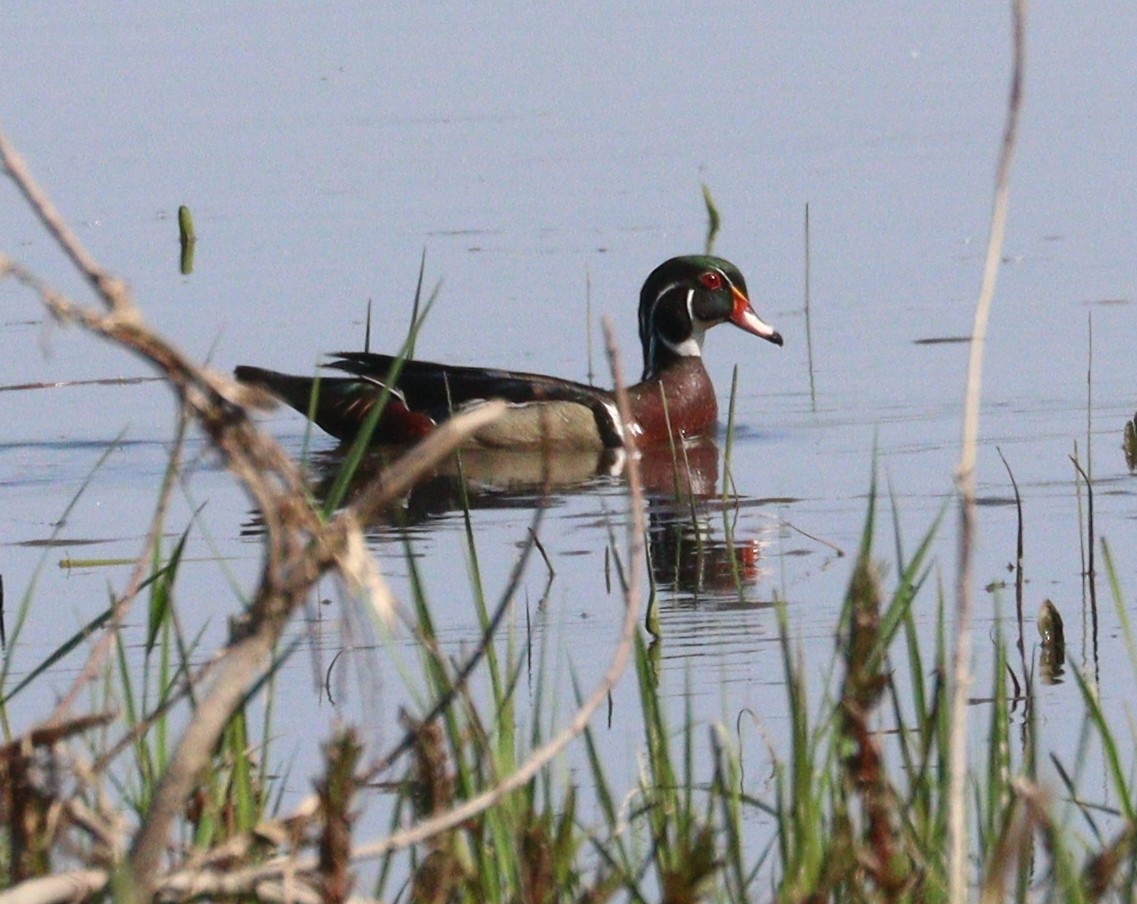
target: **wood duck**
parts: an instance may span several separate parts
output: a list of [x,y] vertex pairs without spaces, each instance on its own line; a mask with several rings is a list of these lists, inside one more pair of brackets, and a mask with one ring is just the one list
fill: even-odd
[[[701,358],[705,331],[725,322],[780,346],[783,337],[756,314],[748,298],[744,278],[733,264],[719,257],[698,255],[675,257],[658,266],[645,281],[640,296],[639,327],[644,366],[640,382],[628,388],[632,431],[639,445],[666,444],[672,435],[683,439],[706,435],[715,427],[718,409],[714,390]],[[539,374],[404,360],[371,437],[374,444],[409,444],[425,436],[452,413],[496,397],[509,403],[507,413],[475,435],[474,444],[496,448],[556,448],[597,449],[622,447],[623,437],[613,392],[585,384]],[[238,366],[234,375],[243,382],[263,387],[303,414],[310,412],[313,392],[318,392],[313,419],[324,431],[344,441],[355,437],[380,396],[398,359],[365,351],[335,353],[326,366],[350,376],[314,377],[289,375],[252,366]]]

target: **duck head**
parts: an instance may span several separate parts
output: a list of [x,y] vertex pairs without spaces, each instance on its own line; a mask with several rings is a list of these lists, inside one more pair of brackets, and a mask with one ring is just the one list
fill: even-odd
[[736,266],[724,259],[707,255],[692,255],[671,258],[653,270],[643,285],[639,311],[639,328],[644,360],[643,380],[651,379],[669,365],[684,357],[701,357],[705,330],[722,323],[730,323],[743,330],[780,346],[784,343],[781,335],[757,315],[750,302],[744,278]]

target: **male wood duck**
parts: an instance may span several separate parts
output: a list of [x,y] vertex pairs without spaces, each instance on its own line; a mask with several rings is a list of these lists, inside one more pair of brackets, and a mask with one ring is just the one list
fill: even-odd
[[[717,256],[679,256],[662,263],[647,277],[640,294],[639,319],[644,365],[640,382],[628,388],[632,431],[641,446],[668,443],[668,424],[676,437],[692,438],[712,431],[719,411],[713,387],[701,359],[705,330],[727,322],[779,346],[784,342],[780,334],[757,316],[748,298],[744,278],[733,264]],[[538,374],[405,360],[371,438],[374,444],[407,444],[421,439],[452,413],[496,397],[509,403],[507,413],[475,435],[474,444],[497,448],[617,448],[624,444],[613,392],[577,382]],[[354,438],[381,394],[397,358],[368,352],[337,353],[326,366],[351,376],[319,378],[313,421],[326,432],[344,441]],[[239,380],[265,388],[305,415],[310,410],[315,377],[289,375],[256,367],[239,366],[234,373]]]

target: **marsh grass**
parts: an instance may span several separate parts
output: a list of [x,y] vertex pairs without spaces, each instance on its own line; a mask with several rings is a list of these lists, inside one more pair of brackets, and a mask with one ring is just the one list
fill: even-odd
[[[481,811],[410,844],[380,844],[377,856],[353,836],[353,826],[370,793],[389,797],[391,835],[448,814],[498,787],[551,738],[559,715],[548,673],[555,651],[539,650],[534,707],[525,730],[516,694],[533,656],[528,633],[504,629],[540,531],[540,507],[506,588],[492,601],[481,576],[477,526],[467,506],[463,513],[472,600],[483,639],[461,663],[442,653],[417,556],[407,547],[417,660],[407,664],[401,743],[380,758],[368,760],[352,729],[339,730],[324,744],[325,774],[314,777],[316,816],[282,813],[272,737],[273,675],[291,652],[287,644],[229,717],[179,820],[164,893],[271,897],[283,864],[311,845],[312,860],[293,860],[296,874],[314,895],[342,901],[352,894],[362,862],[377,860],[370,895],[383,900],[450,901],[752,901],[934,901],[947,899],[950,706],[945,594],[931,582],[938,517],[910,554],[901,539],[896,501],[892,500],[893,551],[886,567],[876,552],[879,497],[874,483],[836,635],[834,663],[819,703],[811,705],[806,670],[782,606],[777,611],[790,732],[773,751],[774,790],[766,794],[747,787],[741,763],[748,750],[720,724],[699,727],[689,704],[672,726],[655,648],[636,638],[633,647],[644,765],[635,789],[618,788],[586,723],[581,737],[588,779],[573,783],[548,763]],[[100,894],[135,825],[154,804],[154,788],[170,762],[175,738],[199,702],[201,627],[183,624],[177,601],[188,540],[200,528],[192,517],[166,544],[153,546],[139,589],[145,593],[146,616],[135,637],[122,625],[113,626],[114,658],[97,678],[94,715],[18,733],[0,705],[7,744],[1,749],[6,879],[30,893],[61,870],[74,880],[79,867],[103,876],[86,894]],[[1090,803],[1078,789],[1079,769],[1059,764],[1070,815],[1092,830],[1086,841],[1038,784],[1039,728],[1030,705],[1015,737],[1011,730],[1016,699],[1031,700],[1032,682],[1011,693],[1006,641],[996,621],[990,686],[980,698],[987,714],[985,751],[969,765],[971,887],[983,900],[1099,900],[1134,887],[1135,798],[1127,749],[1109,725],[1090,679],[1074,670],[1085,709],[1083,736],[1105,750],[1113,815]],[[10,686],[0,686],[5,705],[115,622],[113,604]],[[38,783],[29,749],[79,778],[67,797]],[[1137,650],[1107,544],[1101,556],[1135,671]],[[634,564],[621,553],[613,534],[608,553],[617,581],[627,586]],[[914,614],[917,598],[936,612],[930,647]],[[18,654],[23,617],[35,599],[31,589],[9,634],[10,650]],[[755,844],[755,823],[775,826],[770,843]],[[155,512],[156,536],[169,535],[161,502]],[[123,715],[120,731],[109,728],[112,710]]]
[[[85,252],[0,136],[3,164],[56,241],[95,289],[104,308],[80,308],[5,256],[0,271],[28,286],[50,312],[148,359],[175,390],[181,418],[147,542],[123,588],[101,612],[13,681],[27,615],[37,603],[35,575],[19,601],[0,675],[0,903],[101,899],[346,901],[356,896],[415,902],[700,901],[864,902],[978,900],[1131,901],[1137,882],[1137,811],[1130,738],[1108,722],[1094,676],[1072,668],[1083,708],[1077,762],[1049,758],[1062,783],[1063,803],[1038,778],[1044,743],[1033,702],[1034,680],[1023,651],[1020,595],[1015,593],[1020,675],[1015,677],[1000,619],[990,640],[990,685],[968,700],[969,648],[948,625],[949,603],[931,558],[942,512],[909,553],[901,537],[896,500],[891,500],[893,549],[886,562],[877,551],[879,494],[874,479],[826,675],[806,667],[784,604],[775,605],[788,721],[785,736],[769,744],[772,790],[744,777],[749,745],[726,728],[742,715],[726,712],[720,725],[696,722],[690,686],[676,726],[660,657],[667,633],[651,586],[646,617],[653,644],[637,630],[647,534],[633,447],[626,548],[617,542],[613,518],[605,560],[623,593],[624,620],[604,677],[587,683],[573,673],[570,712],[551,677],[559,651],[540,648],[531,703],[518,697],[534,654],[531,636],[509,619],[539,534],[541,506],[496,601],[483,580],[476,522],[463,507],[470,600],[480,622],[480,642],[459,660],[444,652],[418,558],[406,540],[404,563],[410,577],[405,625],[415,641],[392,694],[401,712],[389,750],[369,751],[351,725],[329,730],[311,795],[286,811],[273,732],[277,672],[300,642],[283,629],[329,571],[355,589],[340,601],[380,632],[396,625],[358,526],[461,440],[463,427],[392,465],[357,498],[349,492],[367,437],[350,450],[328,500],[316,501],[292,463],[248,419],[249,398],[227,381],[189,362],[145,324],[124,288]],[[264,514],[265,573],[253,592],[234,589],[230,639],[208,651],[183,572],[189,540],[205,531],[197,521],[168,525],[168,498],[183,473],[180,438],[192,418]],[[642,732],[640,774],[631,789],[605,762],[592,720],[631,659],[635,666],[633,727]],[[88,655],[79,680],[36,725],[15,726],[8,705],[81,651]],[[1101,558],[1134,672],[1137,649],[1109,546],[1101,540]],[[724,534],[734,543],[728,503],[736,386],[732,385],[721,502]],[[378,838],[359,837],[358,815],[381,795],[391,818]],[[1081,786],[1087,750],[1096,744],[1108,768],[1096,801]],[[986,715],[983,744],[962,745],[964,706]],[[587,769],[570,781],[559,756],[577,738]],[[420,309],[422,270],[404,357],[437,290]],[[719,214],[706,189],[710,249]],[[146,615],[132,626],[124,615],[137,597]],[[1087,573],[1097,545],[1090,508]],[[916,614],[917,603],[932,614],[930,638]],[[675,444],[675,468],[684,467],[684,449]],[[69,510],[99,473],[96,465]]]

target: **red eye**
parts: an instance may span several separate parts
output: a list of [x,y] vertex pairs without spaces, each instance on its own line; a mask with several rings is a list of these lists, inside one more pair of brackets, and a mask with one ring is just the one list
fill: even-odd
[[709,291],[716,291],[722,288],[723,284],[723,279],[720,273],[713,270],[702,272],[699,278],[702,285]]

